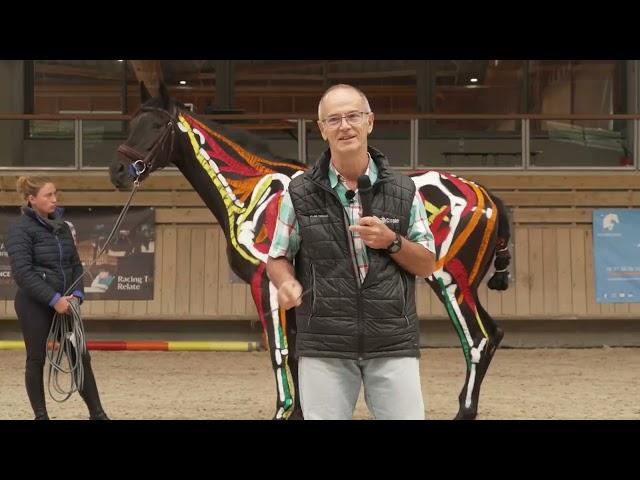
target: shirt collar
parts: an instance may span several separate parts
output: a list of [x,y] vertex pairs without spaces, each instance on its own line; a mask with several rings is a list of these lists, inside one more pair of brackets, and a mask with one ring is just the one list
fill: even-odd
[[[333,162],[330,162],[328,174],[329,181],[332,188],[335,189],[339,182],[346,185],[346,182],[342,176],[337,170],[333,164]],[[367,152],[369,162],[365,174],[369,176],[372,186],[377,179],[378,173],[378,169],[369,152]]]

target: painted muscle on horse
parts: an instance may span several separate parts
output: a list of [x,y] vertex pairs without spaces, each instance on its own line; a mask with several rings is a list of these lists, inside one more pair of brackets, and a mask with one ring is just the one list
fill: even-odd
[[[292,311],[287,312],[278,307],[276,290],[266,276],[266,261],[274,231],[280,199],[292,178],[301,173],[308,167],[296,161],[274,156],[260,138],[243,131],[230,129],[212,122],[200,121],[168,96],[165,86],[161,84],[159,97],[152,99],[141,84],[143,104],[131,121],[129,138],[120,146],[110,169],[112,183],[119,188],[129,188],[134,180],[143,181],[149,174],[170,164],[176,165],[217,219],[227,240],[227,253],[231,269],[250,286],[260,320],[266,334],[277,390],[274,419],[302,418],[299,400],[295,395],[297,384],[297,361],[295,357],[295,318]],[[465,382],[459,397],[460,404],[457,419],[471,419],[476,417],[481,384],[503,334],[491,317],[479,303],[477,288],[493,262],[496,272],[488,283],[490,288],[504,290],[508,287],[509,242],[510,236],[507,212],[501,201],[481,186],[447,172],[425,171],[410,174],[423,198],[436,244],[437,270],[426,280],[443,303],[461,342],[467,369]]]

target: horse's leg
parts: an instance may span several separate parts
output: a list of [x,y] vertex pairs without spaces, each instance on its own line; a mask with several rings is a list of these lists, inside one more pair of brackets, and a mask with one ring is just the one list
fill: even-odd
[[298,360],[295,353],[296,337],[295,309],[291,309],[287,311],[286,318],[286,323],[287,341],[289,348],[288,365],[294,387],[294,408],[288,418],[290,420],[303,420],[303,414],[300,402],[298,375]]
[[[507,211],[501,199],[485,191],[488,202],[493,210],[497,212],[497,232],[489,241],[488,249],[484,253],[492,252],[483,259],[478,276],[471,280],[467,297],[472,313],[469,323],[470,329],[475,330],[474,338],[480,338],[480,342],[485,341],[485,346],[477,351],[479,358],[475,358],[475,371],[468,369],[467,381],[460,395],[460,409],[456,418],[463,419],[476,418],[481,386],[493,357],[503,338],[504,332],[479,302],[477,292],[480,282],[485,276],[493,259],[496,272],[488,282],[488,288],[496,290],[506,290],[508,287],[510,255],[508,248],[510,236],[510,229]],[[461,282],[467,281],[464,274]]]
[[277,292],[274,286],[270,283],[265,270],[265,264],[261,263],[254,275],[251,282],[251,290],[263,328],[266,334],[269,351],[276,382],[277,397],[276,402],[276,410],[273,419],[286,419],[291,414],[294,403],[291,387],[292,383],[287,366],[287,359],[289,353],[286,332],[284,326],[284,311],[278,309]]
[[[475,302],[475,312],[470,308],[461,308],[462,311],[469,312],[473,320],[467,323],[470,332],[475,331],[474,338],[475,348],[470,348],[471,357],[467,362],[467,372],[464,386],[459,395],[459,411],[454,419],[461,420],[472,420],[476,418],[478,409],[479,399],[482,383],[492,359],[503,338],[503,332],[495,323],[480,304],[474,288]],[[482,335],[477,335],[479,330]]]
[[478,392],[475,398],[478,398],[481,384],[487,371],[493,357],[503,338],[504,334],[503,330],[499,327],[495,321],[484,308],[476,297],[476,306],[480,317],[484,325],[487,326],[487,333],[489,334],[488,345],[478,366],[478,371],[477,373],[478,379],[477,383],[478,387]]
[[444,305],[461,343],[466,363],[466,375],[464,385],[459,395],[459,410],[455,419],[473,419],[477,416],[478,402],[481,384],[494,352],[501,340],[501,332],[482,308],[478,308],[477,295],[477,285],[468,286],[466,272],[461,263],[454,260],[449,263],[446,269],[440,270],[434,273],[435,281],[431,283]]

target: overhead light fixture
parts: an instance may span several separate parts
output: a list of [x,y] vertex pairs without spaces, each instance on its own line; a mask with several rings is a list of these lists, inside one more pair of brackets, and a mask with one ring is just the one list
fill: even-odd
[[180,80],[179,83],[181,85],[186,85],[187,82],[184,80]]
[[470,82],[473,83],[477,83],[478,81],[478,79],[474,77],[470,79]]
[[116,60],[119,62],[124,62],[124,60]]

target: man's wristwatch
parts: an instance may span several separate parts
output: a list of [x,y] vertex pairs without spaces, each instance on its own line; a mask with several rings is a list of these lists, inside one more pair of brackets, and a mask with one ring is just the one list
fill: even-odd
[[401,248],[402,238],[400,234],[396,232],[396,237],[392,243],[387,247],[387,251],[389,254],[393,254],[398,252]]

